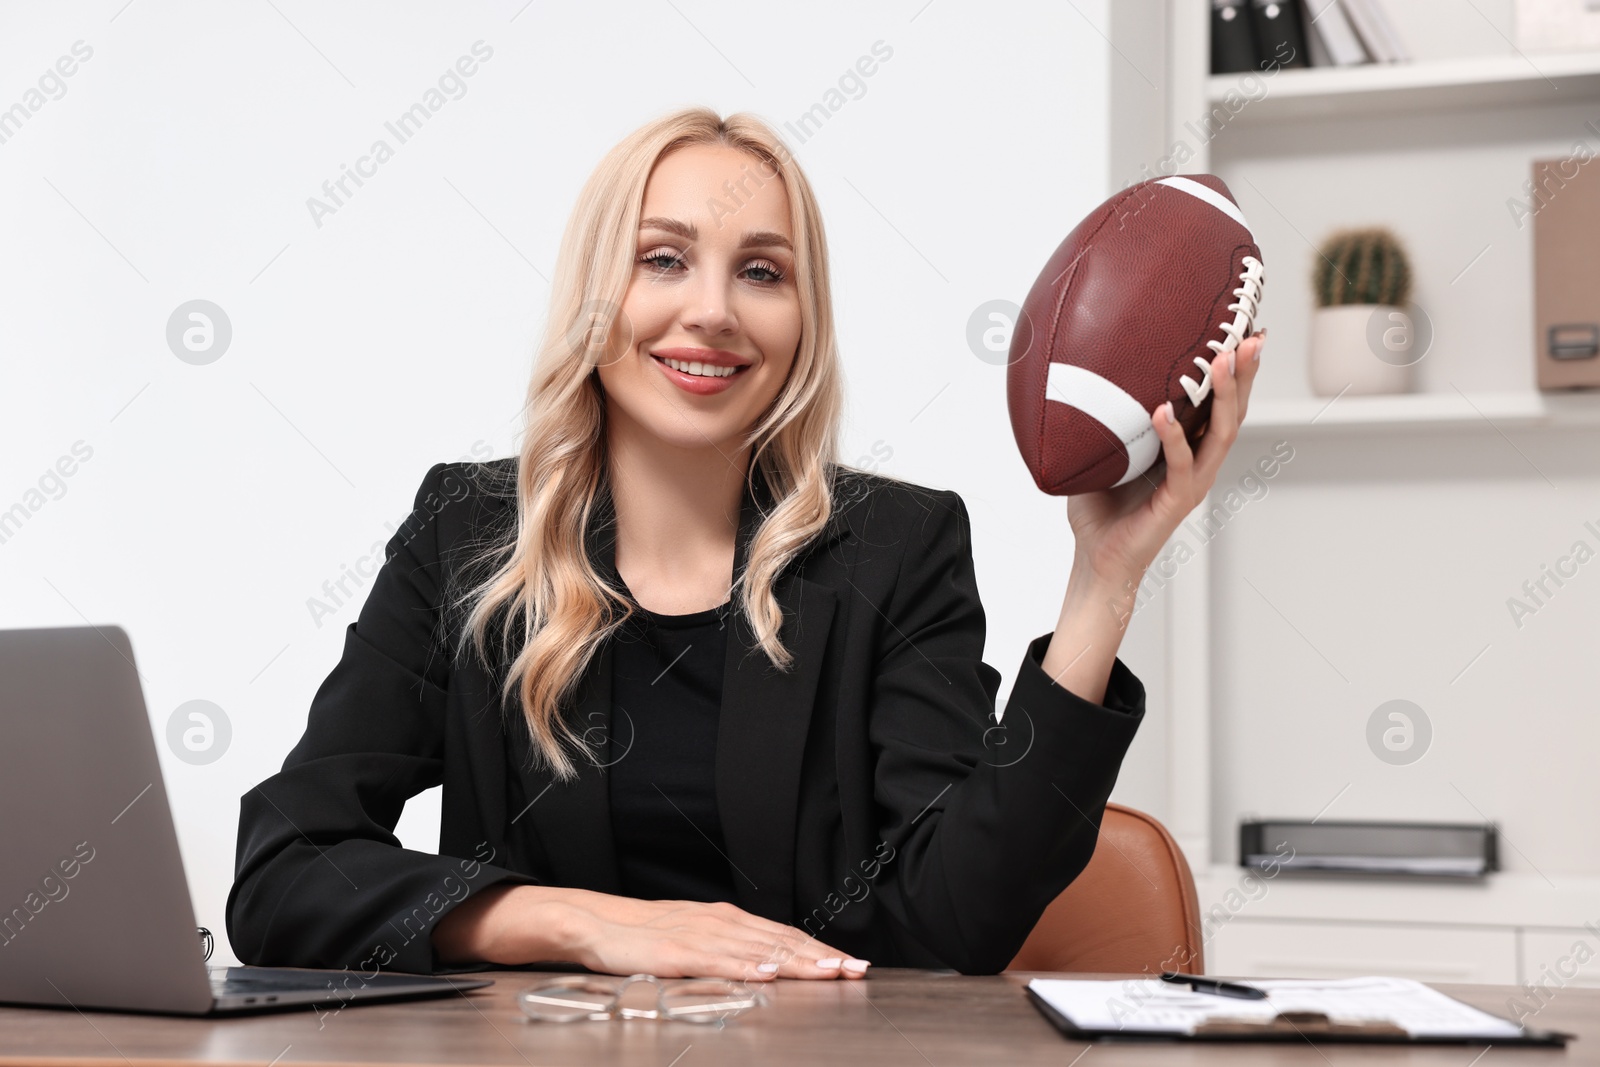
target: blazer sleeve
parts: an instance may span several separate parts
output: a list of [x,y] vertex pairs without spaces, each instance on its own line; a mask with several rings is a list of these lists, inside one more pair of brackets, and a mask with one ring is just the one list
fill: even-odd
[[1030,641],[999,725],[993,719],[1000,674],[982,660],[986,620],[977,589],[966,505],[954,491],[937,491],[927,517],[914,520],[887,615],[886,638],[875,677],[869,731],[874,753],[874,794],[880,810],[882,840],[895,850],[881,877],[882,903],[903,933],[961,973],[995,974],[1009,965],[1048,904],[1083,870],[1093,853],[1103,812],[1127,750],[1144,715],[1145,687],[1119,658],[1114,661],[1103,705],[1091,703],[1052,681],[1040,665],[1052,633]]
[[278,772],[242,796],[234,885],[228,896],[226,918],[231,945],[240,959],[248,964],[438,973],[478,968],[441,966],[431,946],[432,926],[453,907],[491,884],[534,880],[473,858],[437,855],[404,849],[393,832],[407,799],[442,782],[444,722],[451,656],[439,645],[441,570],[438,522],[455,497],[444,482],[463,484],[438,463],[425,476],[410,517],[387,543],[386,556],[356,621],[347,627],[342,656],[313,698],[304,734]]

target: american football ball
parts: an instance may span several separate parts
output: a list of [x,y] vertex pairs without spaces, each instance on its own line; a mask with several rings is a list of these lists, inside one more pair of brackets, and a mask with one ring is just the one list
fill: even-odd
[[1254,329],[1265,279],[1259,250],[1245,218],[1224,182],[1211,174],[1154,178],[1121,189],[1082,220],[1056,249],[1025,299],[1008,351],[1007,401],[1016,443],[1039,489],[1050,495],[1070,495],[1124,485],[1149,470],[1161,456],[1161,445],[1150,418],[1168,400],[1192,447],[1196,447],[1210,416],[1212,392],[1211,361],[1238,346]]

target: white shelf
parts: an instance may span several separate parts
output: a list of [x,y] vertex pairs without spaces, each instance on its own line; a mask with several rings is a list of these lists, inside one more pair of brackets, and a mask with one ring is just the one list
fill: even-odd
[[1446,394],[1405,394],[1292,399],[1253,399],[1241,428],[1241,434],[1276,432],[1288,429],[1331,433],[1389,428],[1400,430],[1419,428],[1434,429],[1490,430],[1529,427],[1600,426],[1600,392],[1551,393],[1525,392],[1462,394],[1453,391]]
[[[1269,122],[1327,116],[1340,117],[1448,110],[1466,111],[1512,105],[1554,105],[1600,99],[1600,51],[1463,58],[1422,62],[1315,68],[1282,69],[1274,74],[1261,76],[1268,88],[1264,96],[1248,102],[1229,123]],[[1230,91],[1241,92],[1241,73],[1208,76],[1205,96],[1212,106],[1220,105]]]
[[[1236,866],[1217,864],[1193,869],[1202,916],[1219,904],[1230,917],[1256,921],[1313,921],[1359,923],[1451,924],[1574,929],[1594,920],[1594,903],[1600,896],[1600,877],[1564,874],[1554,886],[1539,875],[1497,871],[1481,881],[1447,882],[1280,875],[1274,878]],[[1248,901],[1238,904],[1240,894]]]

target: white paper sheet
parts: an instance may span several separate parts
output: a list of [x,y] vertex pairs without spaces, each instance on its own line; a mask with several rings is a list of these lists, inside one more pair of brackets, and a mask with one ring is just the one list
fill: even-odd
[[1032,979],[1028,986],[1081,1029],[1193,1033],[1195,1026],[1214,1018],[1269,1021],[1280,1011],[1312,1011],[1325,1013],[1332,1022],[1391,1021],[1414,1037],[1513,1037],[1521,1032],[1518,1025],[1469,1006],[1414,980],[1377,976],[1336,980],[1270,979],[1243,982],[1269,993],[1267,1000],[1251,1000],[1195,992],[1185,985],[1142,979],[1103,981],[1059,979]]

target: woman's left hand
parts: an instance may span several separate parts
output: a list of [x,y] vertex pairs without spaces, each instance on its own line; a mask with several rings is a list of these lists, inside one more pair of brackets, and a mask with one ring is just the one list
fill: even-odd
[[1226,356],[1218,359],[1212,377],[1214,393],[1208,425],[1199,442],[1198,456],[1190,449],[1184,430],[1169,417],[1167,405],[1158,409],[1151,421],[1162,442],[1165,471],[1163,479],[1160,464],[1128,484],[1110,489],[1068,497],[1068,518],[1076,540],[1074,571],[1088,568],[1084,577],[1100,585],[1136,586],[1155,557],[1177,527],[1210,490],[1245,415],[1248,397],[1260,364],[1258,358],[1265,331],[1259,331],[1243,341],[1235,352],[1235,373],[1229,374]]

